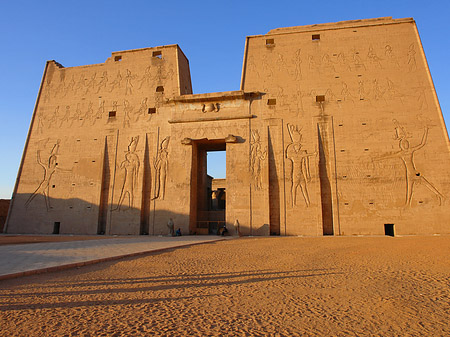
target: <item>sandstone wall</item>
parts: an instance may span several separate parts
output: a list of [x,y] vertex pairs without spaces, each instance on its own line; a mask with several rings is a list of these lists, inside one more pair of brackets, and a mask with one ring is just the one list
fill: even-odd
[[141,234],[168,234],[167,222],[170,217],[184,233],[209,233],[198,222],[207,209],[206,150],[226,150],[226,222],[231,234],[252,235],[336,235],[385,234],[385,224],[394,225],[396,234],[421,234],[450,233],[450,218],[449,140],[416,26],[412,19],[382,18],[276,29],[265,35],[247,37],[240,91],[193,95],[188,61],[177,45],[116,52],[103,64],[66,68],[53,61],[47,62],[17,181],[7,231],[11,233]]

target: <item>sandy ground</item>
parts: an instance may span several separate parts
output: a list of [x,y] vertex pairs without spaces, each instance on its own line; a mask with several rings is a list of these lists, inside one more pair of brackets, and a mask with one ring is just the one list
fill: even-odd
[[430,237],[403,237],[245,238],[177,249],[137,258],[131,258],[74,269],[0,282],[0,336],[225,336],[425,336],[450,336],[450,236]]

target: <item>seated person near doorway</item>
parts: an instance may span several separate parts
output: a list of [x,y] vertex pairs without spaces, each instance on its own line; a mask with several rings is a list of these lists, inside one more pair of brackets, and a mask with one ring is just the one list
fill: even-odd
[[223,227],[219,228],[218,233],[218,235],[225,236],[226,233],[228,233],[228,228],[227,230],[226,225],[223,225]]
[[182,236],[181,230],[179,227],[176,232],[176,236]]

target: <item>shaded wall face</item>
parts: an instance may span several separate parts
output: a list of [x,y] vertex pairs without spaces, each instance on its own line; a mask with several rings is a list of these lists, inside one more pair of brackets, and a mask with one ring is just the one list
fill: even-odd
[[[384,234],[384,223],[394,223],[398,234],[448,232],[449,211],[445,198],[450,192],[449,176],[444,173],[449,164],[448,138],[442,116],[415,25],[412,21],[392,24],[383,24],[364,26],[345,24],[322,31],[319,26],[312,31],[297,29],[275,31],[274,35],[252,37],[248,38],[242,89],[247,91],[258,90],[264,91],[266,101],[260,104],[259,125],[278,125],[284,131],[270,137],[270,182],[271,222],[278,221],[278,204],[280,210],[281,228],[292,234],[320,235],[324,233],[345,234]],[[284,157],[276,156],[277,148],[284,152]],[[281,195],[280,204],[273,199]]]

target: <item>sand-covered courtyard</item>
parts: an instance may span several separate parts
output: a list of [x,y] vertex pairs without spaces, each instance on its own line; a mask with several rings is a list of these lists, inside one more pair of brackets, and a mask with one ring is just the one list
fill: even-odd
[[141,257],[129,258],[70,270],[0,281],[0,336],[226,336],[344,336],[450,336],[450,236],[428,236],[423,237],[341,237],[301,238],[294,237],[244,238],[171,250]]

